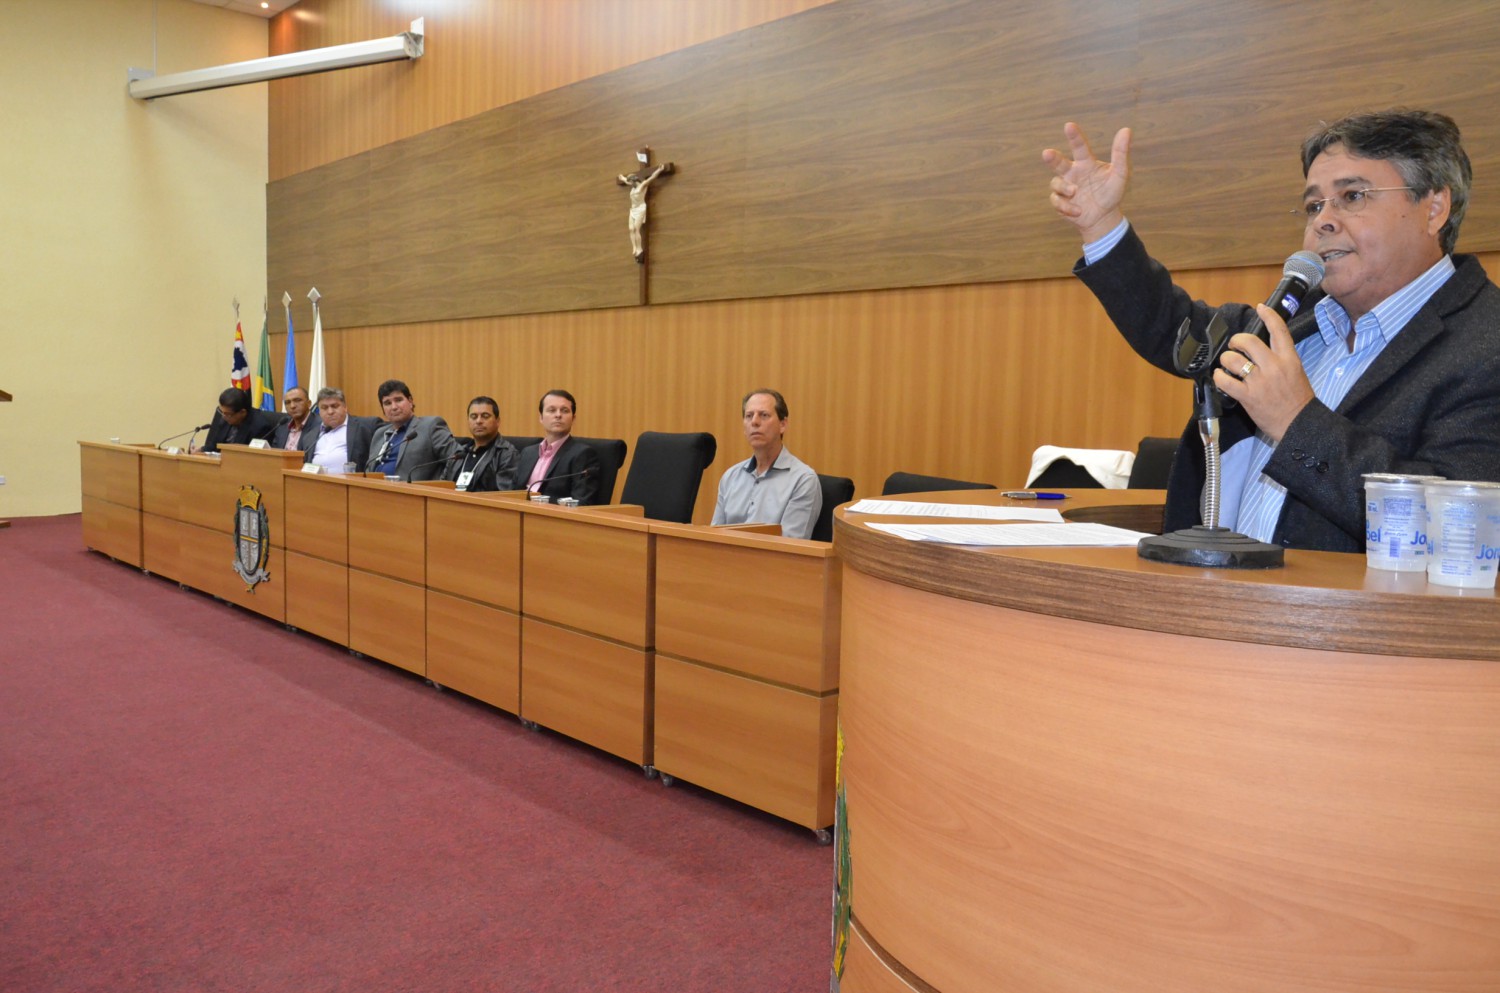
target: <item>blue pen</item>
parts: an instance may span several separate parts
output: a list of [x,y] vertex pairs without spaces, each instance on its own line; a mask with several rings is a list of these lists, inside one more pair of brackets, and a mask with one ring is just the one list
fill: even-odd
[[1067,495],[1063,493],[1039,491],[1026,491],[1004,491],[1000,494],[1006,498],[1024,500],[1055,500],[1066,499]]

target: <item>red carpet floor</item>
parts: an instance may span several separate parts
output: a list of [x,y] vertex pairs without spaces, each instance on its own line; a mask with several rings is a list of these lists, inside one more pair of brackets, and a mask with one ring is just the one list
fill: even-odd
[[0,542],[0,992],[117,991],[697,991],[763,993],[827,990],[832,850],[815,844],[809,832],[689,786],[667,789],[626,763],[550,733],[527,731],[512,717],[394,670],[84,550],[78,516],[16,520]]

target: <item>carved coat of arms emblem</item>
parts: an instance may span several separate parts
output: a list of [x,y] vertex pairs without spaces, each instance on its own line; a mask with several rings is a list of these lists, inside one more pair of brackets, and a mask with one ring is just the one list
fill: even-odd
[[247,485],[240,488],[234,516],[234,541],[235,547],[234,570],[247,585],[247,591],[253,593],[257,584],[269,578],[267,567],[270,548],[268,520],[261,492],[253,486]]

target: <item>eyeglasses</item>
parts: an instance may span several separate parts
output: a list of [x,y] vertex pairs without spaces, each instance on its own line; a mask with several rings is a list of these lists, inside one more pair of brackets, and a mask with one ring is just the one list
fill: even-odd
[[1325,206],[1331,204],[1339,214],[1354,214],[1359,212],[1365,207],[1369,194],[1390,191],[1409,191],[1414,188],[1407,186],[1400,187],[1348,189],[1326,198],[1307,200],[1301,207],[1288,212],[1309,223],[1321,215]]

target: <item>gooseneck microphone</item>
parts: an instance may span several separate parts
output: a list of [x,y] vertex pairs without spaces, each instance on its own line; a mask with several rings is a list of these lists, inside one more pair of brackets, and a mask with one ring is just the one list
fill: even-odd
[[[1214,373],[1235,332],[1219,310],[1202,330],[1190,327],[1191,318],[1185,319],[1177,332],[1174,365],[1180,375],[1193,379],[1196,420],[1204,451],[1205,481],[1200,497],[1201,525],[1168,534],[1143,538],[1138,545],[1138,555],[1151,560],[1204,567],[1235,568],[1269,568],[1284,565],[1284,549],[1219,526],[1221,472],[1220,455],[1220,418],[1227,399],[1214,383]],[[1321,283],[1325,272],[1322,259],[1311,251],[1300,251],[1286,259],[1281,280],[1265,304],[1285,320],[1298,313],[1307,294]],[[1242,330],[1269,344],[1269,333],[1259,316],[1253,314]]]
[[590,466],[576,472],[547,477],[535,483],[528,484],[526,488],[527,492],[535,494],[542,485],[552,482],[585,477],[597,471],[598,467]]
[[[1189,327],[1190,319],[1185,319],[1177,333],[1177,349],[1175,365],[1180,375],[1190,378],[1211,380],[1212,374],[1234,333],[1220,312],[1216,312],[1205,328],[1195,330]],[[1284,264],[1282,279],[1264,303],[1286,321],[1298,312],[1307,294],[1321,283],[1324,275],[1324,266],[1321,258],[1311,251],[1300,251],[1289,257]],[[1258,315],[1253,315],[1243,331],[1256,335],[1264,342],[1269,343],[1269,333]]]
[[186,436],[195,435],[199,432],[210,428],[212,424],[204,424],[164,439],[155,446],[159,450],[163,448],[167,442]]
[[464,458],[466,454],[465,450],[461,449],[448,457],[430,461],[426,463],[419,464],[408,469],[401,481],[410,483],[412,475],[419,471],[432,466],[439,465],[444,465],[458,459]]

